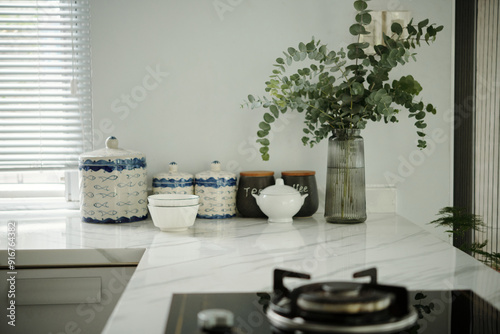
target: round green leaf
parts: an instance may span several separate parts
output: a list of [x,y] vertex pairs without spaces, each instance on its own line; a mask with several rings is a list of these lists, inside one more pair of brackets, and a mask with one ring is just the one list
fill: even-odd
[[368,33],[365,28],[361,24],[357,23],[350,26],[352,27],[349,28],[349,32],[353,35],[355,36],[363,34],[367,34]]
[[420,120],[424,118],[425,118],[425,113],[424,111],[420,111],[420,112],[416,114],[415,118],[418,120]]
[[322,45],[319,49],[319,52],[324,56],[326,56],[327,52],[327,48],[326,45]]
[[400,35],[403,33],[403,29],[401,25],[399,23],[395,22],[391,24],[391,30],[392,32],[397,34]]
[[363,50],[359,48],[355,48],[348,51],[348,58],[351,59],[361,59],[366,58],[366,55]]
[[264,118],[265,122],[270,123],[274,122],[275,120],[275,119],[271,114],[267,113],[265,115],[264,113]]
[[260,138],[266,137],[269,133],[269,132],[261,130],[257,131],[257,136]]
[[358,0],[354,2],[354,7],[357,11],[361,11],[366,9],[367,7],[367,3],[365,1],[361,0]]
[[358,13],[355,18],[358,23],[362,24],[367,25],[371,23],[372,19],[371,15],[368,13]]
[[354,95],[363,95],[364,91],[364,88],[362,84],[358,82],[354,82],[351,86],[351,93]]
[[271,127],[270,126],[269,124],[264,122],[260,122],[259,124],[259,128],[260,128],[265,131],[269,131]]
[[264,146],[269,146],[270,144],[269,140],[266,138],[262,138],[264,139],[257,139],[256,142],[257,142]]

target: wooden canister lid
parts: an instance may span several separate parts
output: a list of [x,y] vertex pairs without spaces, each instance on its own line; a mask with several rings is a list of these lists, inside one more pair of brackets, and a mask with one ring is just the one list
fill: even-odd
[[274,172],[272,171],[242,171],[241,173],[240,171],[240,176],[258,177],[267,176],[274,176]]
[[282,176],[306,176],[315,175],[315,171],[305,170],[294,170],[290,171],[283,171],[281,172]]

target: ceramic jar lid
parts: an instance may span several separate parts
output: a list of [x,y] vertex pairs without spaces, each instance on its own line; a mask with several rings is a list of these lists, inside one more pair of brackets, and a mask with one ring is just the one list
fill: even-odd
[[145,168],[145,155],[137,151],[128,150],[122,149],[118,147],[118,139],[113,136],[109,136],[106,141],[106,147],[98,150],[81,154],[79,158],[82,165],[87,166],[101,166],[104,164],[112,162],[119,165],[139,164],[143,163]]
[[[236,186],[236,174],[226,171],[221,170],[221,165],[219,161],[213,161],[210,166],[210,170],[201,172],[195,175],[196,180],[196,184],[202,186],[215,186],[213,185],[222,186]],[[222,182],[225,180],[227,182]],[[221,184],[226,183],[228,184]]]
[[299,191],[298,191],[292,187],[284,184],[284,180],[282,178],[278,178],[275,185],[267,187],[261,191],[261,195],[300,195]]
[[169,171],[166,173],[159,173],[155,175],[154,174],[154,179],[161,180],[165,183],[173,182],[178,181],[182,181],[192,183],[192,181],[193,175],[188,173],[180,172],[178,170],[178,164],[175,162],[171,162],[169,165]]

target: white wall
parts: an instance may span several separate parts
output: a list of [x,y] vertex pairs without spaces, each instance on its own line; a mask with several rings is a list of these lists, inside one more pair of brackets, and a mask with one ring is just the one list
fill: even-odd
[[[272,64],[282,51],[314,36],[336,50],[354,41],[348,31],[355,14],[351,1],[329,0],[209,0],[203,1],[117,0],[95,1],[91,3],[94,126],[95,130],[94,148],[101,148],[108,135],[117,135],[121,147],[146,153],[150,176],[167,169],[168,162],[177,161],[181,170],[193,173],[208,169],[211,160],[221,160],[224,169],[237,173],[242,170],[272,169],[278,177],[282,170],[307,169],[316,170],[318,183],[323,194],[326,177],[326,141],[312,149],[301,146],[302,115],[291,114],[277,124],[271,144],[270,162],[262,162],[255,143],[257,127],[263,112],[239,108],[247,94],[263,95],[266,81],[272,70]],[[398,213],[422,225],[433,219],[439,208],[450,204],[451,182],[451,123],[444,118],[452,109],[452,68],[453,4],[447,0],[370,1],[370,8],[378,10],[410,10],[417,21],[426,18],[445,26],[436,43],[417,50],[417,62],[399,69],[395,75],[413,74],[423,87],[422,98],[438,107],[439,115],[428,119],[428,134],[440,130],[439,141],[433,149],[422,152],[416,149],[414,124],[403,114],[398,124],[370,124],[363,133],[366,147],[366,184],[395,184],[398,192]],[[408,161],[410,168],[406,170],[402,161]]]

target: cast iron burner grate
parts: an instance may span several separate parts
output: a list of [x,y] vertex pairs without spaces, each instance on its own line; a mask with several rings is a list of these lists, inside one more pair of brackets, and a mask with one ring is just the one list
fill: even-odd
[[271,325],[282,331],[302,331],[312,333],[390,333],[403,330],[413,325],[417,319],[417,312],[409,305],[408,292],[404,287],[377,284],[377,274],[376,267],[354,274],[354,278],[369,276],[371,279],[369,283],[335,282],[316,283],[301,286],[290,291],[284,284],[284,278],[291,277],[305,279],[309,279],[310,275],[278,269],[274,270],[274,279],[273,296],[266,314]]

